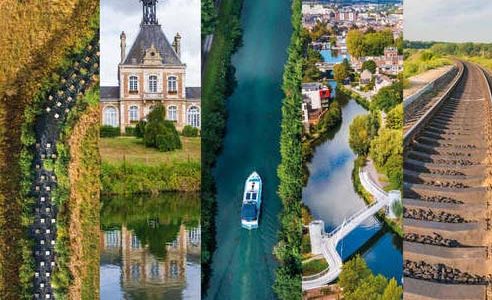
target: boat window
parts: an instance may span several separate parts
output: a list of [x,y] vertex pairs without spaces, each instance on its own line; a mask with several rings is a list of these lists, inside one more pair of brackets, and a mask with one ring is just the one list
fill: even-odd
[[257,196],[257,194],[256,193],[252,193],[252,199],[255,200],[256,200]]
[[249,200],[250,198],[250,193],[246,193],[246,200]]

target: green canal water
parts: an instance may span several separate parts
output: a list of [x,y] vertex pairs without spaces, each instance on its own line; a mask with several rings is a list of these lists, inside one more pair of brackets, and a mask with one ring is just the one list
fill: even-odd
[[146,300],[165,299],[176,299],[197,300],[201,298],[200,291],[200,277],[201,273],[200,260],[201,234],[200,225],[200,200],[198,194],[168,193],[152,197],[147,195],[118,197],[103,197],[101,210],[100,255],[100,299],[105,300],[130,299]]
[[[227,101],[228,120],[223,150],[218,159],[214,174],[217,186],[216,249],[213,258],[211,279],[206,299],[276,299],[272,289],[276,264],[272,252],[277,239],[279,224],[278,215],[281,209],[281,203],[276,193],[278,185],[277,168],[280,160],[279,145],[281,110],[283,95],[281,90],[282,76],[291,34],[291,2],[283,0],[245,0],[242,13],[243,47],[233,56],[233,64],[236,69],[237,86],[233,94]],[[256,170],[264,180],[263,201],[259,229],[251,231],[240,228],[240,212],[244,182],[250,173]]]

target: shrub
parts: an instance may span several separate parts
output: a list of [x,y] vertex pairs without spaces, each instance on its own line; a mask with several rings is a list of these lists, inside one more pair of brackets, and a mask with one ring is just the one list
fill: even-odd
[[130,136],[135,136],[136,128],[137,127],[126,127],[125,130],[125,135]]
[[109,125],[102,125],[100,129],[100,136],[103,137],[115,137],[120,136],[120,130],[118,127],[114,127]]
[[179,135],[172,121],[165,120],[165,108],[161,105],[157,105],[148,116],[148,121],[145,127],[143,139],[145,146],[159,149],[161,151],[171,151],[177,149],[181,149],[182,145],[180,140]]
[[182,131],[182,135],[186,137],[197,137],[199,134],[199,129],[191,126],[189,125],[185,125]]
[[135,128],[135,136],[139,138],[143,138],[144,137],[145,127],[147,123],[146,121],[142,120],[138,122]]

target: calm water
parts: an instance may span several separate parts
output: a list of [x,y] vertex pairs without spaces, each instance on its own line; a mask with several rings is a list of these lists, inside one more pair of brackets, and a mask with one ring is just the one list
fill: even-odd
[[105,300],[126,299],[152,300],[161,299],[185,299],[196,300],[200,299],[200,256],[201,232],[199,227],[200,207],[199,194],[185,194],[171,193],[157,196],[112,197],[103,199],[101,214],[101,233],[100,244],[101,250],[100,275],[101,299]]
[[[310,173],[309,181],[303,191],[303,202],[308,205],[315,218],[324,220],[327,232],[334,229],[353,214],[364,207],[366,203],[354,192],[351,176],[356,156],[351,150],[348,142],[349,134],[349,127],[354,117],[368,113],[352,99],[342,107],[343,122],[339,129],[335,129],[334,136],[323,143],[316,148],[311,162],[308,166]],[[338,251],[344,260],[348,258],[360,249],[370,268],[376,273],[380,273],[388,277],[395,277],[400,282],[402,275],[402,267],[401,242],[395,234],[385,230],[381,230],[381,225],[375,218],[371,218],[352,232],[338,244]]]
[[324,60],[324,62],[338,64],[336,63],[341,63],[345,58],[348,59],[350,58],[350,55],[347,53],[342,54],[332,53],[332,50],[321,50],[320,53],[322,56]]
[[[290,15],[290,1],[278,0],[263,1],[259,0],[244,1],[242,16],[242,24],[244,31],[243,46],[233,58],[238,85],[233,95],[227,100],[228,119],[223,151],[219,157],[214,174],[216,179],[218,212],[216,217],[217,235],[217,248],[214,254],[212,268],[213,270],[207,295],[209,299],[273,299],[274,295],[272,288],[276,263],[272,254],[273,247],[277,240],[277,232],[279,228],[278,215],[282,206],[276,193],[278,185],[277,168],[280,160],[279,145],[282,94],[281,89],[282,74],[291,33]],[[262,210],[259,230],[249,231],[240,228],[240,212],[244,182],[250,173],[256,169],[264,181]]]

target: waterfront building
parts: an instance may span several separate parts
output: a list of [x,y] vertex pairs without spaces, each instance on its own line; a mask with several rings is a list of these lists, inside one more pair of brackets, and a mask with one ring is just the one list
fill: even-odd
[[140,31],[129,51],[126,50],[126,35],[123,31],[120,37],[120,44],[121,60],[118,66],[118,86],[101,86],[101,124],[120,128],[122,134],[127,127],[132,127],[145,118],[155,105],[162,104],[166,110],[166,118],[174,122],[178,130],[182,129],[186,124],[200,129],[201,122],[200,118],[201,106],[201,87],[187,87],[185,83],[186,75],[186,64],[181,61],[181,37],[179,33],[176,34],[171,45],[156,17],[156,1],[143,1],[144,14],[140,27]]

